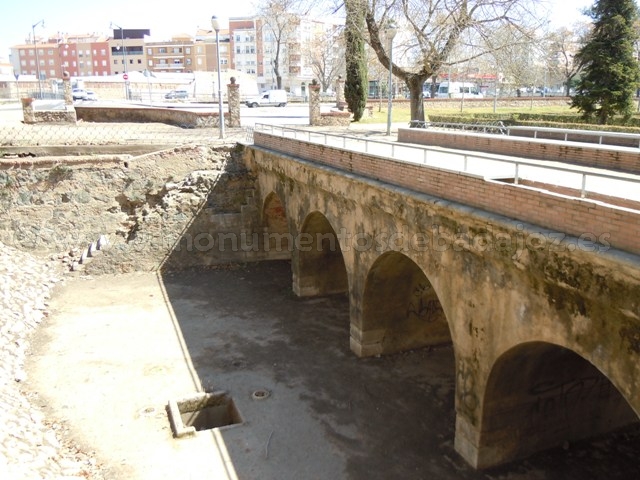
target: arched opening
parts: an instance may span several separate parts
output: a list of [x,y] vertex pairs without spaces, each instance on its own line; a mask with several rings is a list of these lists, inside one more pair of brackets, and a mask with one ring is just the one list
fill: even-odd
[[283,203],[278,195],[272,192],[266,197],[263,208],[262,217],[262,222],[264,230],[262,241],[264,250],[280,258],[290,258],[292,240],[288,225],[286,213]]
[[306,219],[299,236],[296,240],[296,249],[298,253],[298,259],[297,270],[294,265],[294,289],[299,296],[327,295],[347,292],[349,287],[347,273],[341,249],[335,231],[325,216],[319,212],[313,212]]
[[532,342],[519,345],[504,353],[495,363],[490,374],[484,396],[478,460],[478,467],[483,468],[528,456],[533,453],[572,441],[603,434],[638,421],[638,417],[624,398],[607,377],[589,362],[569,349],[544,342]]
[[[405,255],[397,252],[389,252],[380,256],[372,266],[366,278],[363,302],[363,337],[368,339],[367,349],[384,354],[434,345],[451,343],[451,336],[445,314],[435,291],[428,279],[418,265]],[[376,349],[371,343],[379,343]]]

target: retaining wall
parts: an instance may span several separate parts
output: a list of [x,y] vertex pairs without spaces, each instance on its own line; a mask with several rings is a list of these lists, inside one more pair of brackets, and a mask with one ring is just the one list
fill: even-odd
[[[162,123],[179,126],[185,128],[217,128],[219,124],[218,112],[204,111],[190,111],[168,108],[126,107],[118,108],[110,107],[88,106],[76,106],[75,109],[78,120],[93,122],[106,122],[125,123],[129,122],[138,123]],[[229,120],[227,116],[224,123],[228,126]]]

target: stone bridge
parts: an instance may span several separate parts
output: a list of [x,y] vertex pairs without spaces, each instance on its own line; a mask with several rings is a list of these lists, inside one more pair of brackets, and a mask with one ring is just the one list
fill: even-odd
[[259,220],[252,232],[272,258],[291,257],[294,292],[300,296],[345,294],[349,296],[351,349],[358,357],[382,355],[452,342],[456,367],[456,449],[473,467],[486,468],[573,440],[598,435],[638,421],[640,406],[640,210],[543,190],[486,179],[478,176],[415,165],[256,131],[253,145],[246,148],[245,162],[256,179]]

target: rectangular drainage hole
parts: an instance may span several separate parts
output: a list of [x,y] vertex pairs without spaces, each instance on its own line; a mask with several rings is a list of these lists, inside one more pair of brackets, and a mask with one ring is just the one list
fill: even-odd
[[233,401],[231,399],[225,404],[214,406],[205,407],[199,410],[191,412],[181,412],[181,417],[184,425],[194,427],[196,431],[206,430],[231,425],[238,424],[242,422]]
[[180,437],[200,431],[218,428],[242,423],[242,418],[231,397],[225,391],[216,393],[202,393],[173,402],[169,402],[168,410],[175,436]]

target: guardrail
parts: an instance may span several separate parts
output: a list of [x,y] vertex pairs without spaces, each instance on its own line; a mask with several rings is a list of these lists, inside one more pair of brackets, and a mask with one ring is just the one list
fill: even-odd
[[[256,131],[293,139],[306,141],[372,155],[454,171],[474,174],[493,179],[512,179],[517,186],[523,179],[578,190],[581,198],[587,198],[587,192],[602,194],[634,201],[640,201],[640,176],[627,174],[609,173],[577,167],[550,165],[533,160],[509,158],[505,156],[457,151],[451,149],[420,146],[339,134],[257,123],[254,127]],[[505,170],[487,176],[487,169],[495,171],[497,165],[509,167]],[[533,174],[536,170],[543,171],[545,174]],[[485,162],[480,166],[476,160]],[[566,180],[568,176],[577,178]],[[458,168],[451,167],[458,164]]]
[[593,130],[585,130],[565,129],[550,127],[516,126],[510,126],[506,128],[506,135],[511,136],[520,136],[511,134],[519,131],[531,133],[531,138],[542,138],[567,141],[580,141],[585,142],[585,138],[597,138],[600,145],[613,144],[605,142],[608,139],[625,139],[632,140],[639,149],[640,147],[640,134],[627,133],[623,132],[612,132]]
[[415,120],[411,120],[409,123],[410,128],[440,128],[461,130],[485,133],[490,133],[507,134],[507,128],[502,121],[478,124],[457,123],[443,122],[435,122]]

